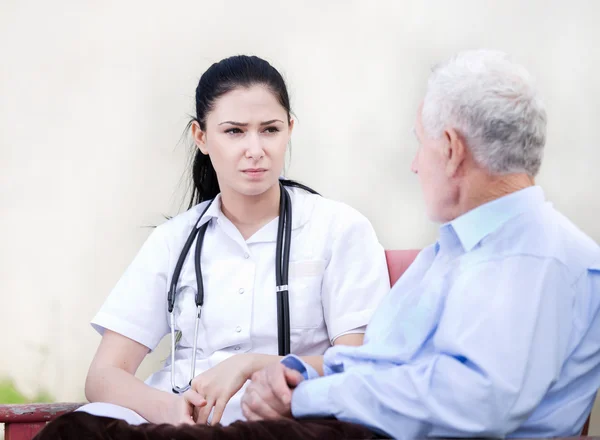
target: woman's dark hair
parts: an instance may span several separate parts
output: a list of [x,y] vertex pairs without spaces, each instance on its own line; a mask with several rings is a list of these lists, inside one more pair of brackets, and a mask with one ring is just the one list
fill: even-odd
[[[189,123],[188,129],[195,120],[202,130],[206,131],[206,117],[213,108],[218,98],[239,87],[250,87],[256,85],[261,85],[266,87],[270,90],[287,113],[289,123],[291,113],[290,102],[286,85],[282,76],[272,65],[259,57],[239,55],[227,58],[213,64],[200,78],[195,94],[196,114],[194,119]],[[192,162],[192,172],[193,186],[189,203],[189,207],[213,198],[220,192],[217,176],[209,156],[197,149]],[[305,187],[292,181],[282,180],[283,185]]]

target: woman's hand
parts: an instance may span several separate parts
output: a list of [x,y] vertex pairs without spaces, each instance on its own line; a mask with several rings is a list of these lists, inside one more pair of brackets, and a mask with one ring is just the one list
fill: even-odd
[[207,404],[199,409],[195,418],[197,423],[206,424],[211,411],[214,408],[211,424],[215,425],[219,423],[223,414],[226,405],[233,395],[237,393],[254,372],[253,357],[251,354],[242,354],[233,356],[218,364],[209,370],[197,376],[192,380],[191,389],[206,400]]
[[195,424],[194,415],[197,411],[206,406],[207,401],[192,388],[181,395],[169,395],[169,400],[167,401],[163,411],[160,423],[167,423],[175,425],[184,424]]

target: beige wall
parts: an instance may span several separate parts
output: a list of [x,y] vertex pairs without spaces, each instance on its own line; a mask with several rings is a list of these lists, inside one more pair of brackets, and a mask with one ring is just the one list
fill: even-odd
[[[189,152],[176,145],[192,106],[196,81],[209,64],[233,53],[255,53],[272,61],[286,76],[298,120],[290,175],[312,185],[326,195],[353,204],[371,219],[387,248],[423,247],[434,237],[435,227],[425,219],[417,182],[408,169],[415,146],[411,132],[415,112],[431,64],[459,49],[485,47],[503,49],[519,57],[539,78],[549,109],[549,131],[546,160],[539,180],[555,204],[589,234],[600,241],[599,198],[600,135],[599,27],[600,1],[531,0],[463,1],[259,1],[45,1],[5,0],[0,3],[0,337],[0,376],[11,376],[28,394],[45,387],[58,399],[81,399],[85,373],[99,339],[87,324],[150,230],[143,227],[161,221],[163,214],[175,214],[181,205],[180,178]],[[156,365],[150,361],[144,371]]]

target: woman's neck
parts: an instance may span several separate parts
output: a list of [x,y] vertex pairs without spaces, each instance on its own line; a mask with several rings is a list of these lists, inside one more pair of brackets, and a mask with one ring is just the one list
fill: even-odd
[[255,196],[247,196],[229,189],[221,190],[221,210],[226,217],[237,227],[245,241],[249,238],[261,228],[279,215],[279,211],[280,193],[279,184],[275,184],[262,194]]

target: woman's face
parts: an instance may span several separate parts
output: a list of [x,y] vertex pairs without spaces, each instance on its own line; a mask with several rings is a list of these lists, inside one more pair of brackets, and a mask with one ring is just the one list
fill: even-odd
[[201,130],[197,122],[193,124],[192,131],[196,144],[203,154],[208,154],[216,172],[221,191],[233,191],[246,196],[254,196],[261,195],[277,183],[283,169],[286,149],[293,129],[293,121],[288,122],[288,115],[286,110],[278,101],[275,95],[266,86],[256,85],[249,87],[239,87],[218,98],[206,118],[205,131]]

